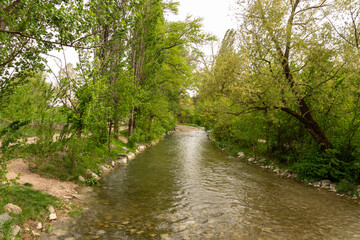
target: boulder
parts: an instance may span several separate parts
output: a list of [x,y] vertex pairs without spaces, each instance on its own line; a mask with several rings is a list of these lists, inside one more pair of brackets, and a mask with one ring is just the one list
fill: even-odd
[[273,173],[278,174],[276,175],[280,175],[280,169],[276,167],[273,171]]
[[114,149],[118,149],[118,147],[116,145],[112,144],[111,143],[111,148]]
[[101,165],[99,166],[103,174],[104,172],[105,174],[110,172],[111,170],[111,169],[104,165]]
[[146,148],[146,146],[142,145],[141,144],[138,148],[138,149],[140,152],[145,150]]
[[[14,237],[17,236],[21,229],[18,225],[17,225],[13,227],[12,230],[12,236]],[[13,239],[15,238],[11,238]]]
[[84,177],[80,176],[79,175],[78,179],[80,182],[85,183],[85,181],[86,181]]
[[125,158],[121,158],[116,162],[120,165],[126,165],[127,163],[127,158],[126,157]]
[[54,213],[53,213],[49,215],[49,220],[56,220],[57,218],[56,214]]
[[331,181],[329,180],[321,180],[321,187],[328,188],[330,187]]
[[22,209],[18,206],[11,203],[10,203],[6,205],[5,204],[4,208],[6,212],[11,213],[18,215],[22,213]]
[[39,230],[41,230],[43,227],[41,222],[40,221],[37,225],[36,229]]
[[4,213],[0,215],[0,227],[6,222],[10,220],[11,220],[11,216],[7,213]]
[[55,210],[53,206],[51,205],[49,205],[48,208],[48,210],[50,213],[51,214],[55,213]]
[[98,181],[99,180],[101,179],[97,174],[93,173],[91,174],[91,178],[92,178]]
[[238,158],[245,158],[245,153],[243,152],[238,152],[238,155],[237,153]]
[[92,178],[96,180],[100,180],[100,177],[96,174],[91,171],[91,170],[88,169],[84,172]]
[[127,154],[128,161],[129,160],[130,160],[134,159],[136,155],[134,153],[130,152]]
[[122,147],[122,150],[126,153],[130,151],[125,147]]
[[250,158],[249,157],[248,162],[252,162],[255,161],[255,158]]
[[285,178],[286,178],[290,175],[291,175],[288,170],[285,170],[285,171],[281,173],[281,176]]

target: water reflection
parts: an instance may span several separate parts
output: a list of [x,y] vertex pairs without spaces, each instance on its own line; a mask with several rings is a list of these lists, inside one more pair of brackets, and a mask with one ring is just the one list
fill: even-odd
[[360,207],[355,203],[348,200],[338,198],[334,194],[305,187],[294,181],[281,179],[263,170],[233,158],[218,149],[208,140],[204,132],[179,133],[168,137],[162,142],[141,154],[126,167],[117,170],[106,178],[103,184],[96,188],[96,197],[89,202],[90,210],[78,219],[71,232],[78,239],[273,239],[360,239]]

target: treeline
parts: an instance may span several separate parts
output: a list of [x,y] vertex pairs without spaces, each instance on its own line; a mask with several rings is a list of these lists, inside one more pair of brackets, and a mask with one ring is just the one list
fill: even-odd
[[[18,141],[24,134],[24,127],[36,124],[36,128],[29,130],[39,139],[32,152],[48,156],[57,152],[65,151],[70,164],[64,163],[68,169],[74,169],[82,162],[80,152],[93,149],[93,145],[105,145],[110,153],[112,142],[118,140],[121,134],[120,123],[125,123],[130,144],[151,142],[174,128],[176,120],[176,112],[179,108],[181,100],[193,83],[192,73],[195,67],[196,60],[200,53],[196,48],[213,38],[201,32],[201,20],[188,18],[183,21],[167,21],[164,15],[177,12],[178,3],[160,0],[103,0],[89,1],[75,0],[19,1],[4,1],[0,6],[0,70],[1,74],[0,95],[2,131],[2,168],[6,169],[6,153],[13,153]],[[52,50],[62,50],[67,47],[75,48],[80,57],[77,66],[65,62],[58,73],[46,72],[46,64]],[[59,123],[67,124],[61,135],[63,145],[54,147],[52,141],[55,130],[54,126]],[[6,171],[2,171],[2,181]],[[52,83],[45,79],[53,79]]]
[[269,1],[251,0],[238,2],[239,29],[227,31],[217,55],[199,73],[200,80],[197,101],[197,110],[203,125],[212,130],[211,134],[221,145],[230,147],[235,151],[243,148],[250,149],[252,154],[277,159],[299,174],[302,179],[345,181],[354,184],[360,182],[360,70],[359,66],[360,54],[360,1],[317,0],[313,1],[299,0],[290,1],[286,0]]

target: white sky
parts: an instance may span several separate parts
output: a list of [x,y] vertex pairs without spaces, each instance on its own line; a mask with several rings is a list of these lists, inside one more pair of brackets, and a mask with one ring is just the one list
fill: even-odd
[[[235,7],[235,0],[177,0],[180,4],[179,9],[179,13],[177,17],[181,20],[185,19],[186,16],[190,15],[197,18],[199,17],[203,19],[203,27],[204,31],[211,33],[217,36],[218,39],[221,40],[228,29],[236,27],[236,23],[232,16],[233,10],[234,5]],[[170,21],[174,17],[169,16]]]
[[[232,28],[236,28],[236,22],[232,16],[233,10],[234,5],[235,7],[235,0],[176,0],[180,3],[178,16],[170,15],[166,17],[170,20],[183,20],[189,15],[195,18],[199,18],[199,17],[203,19],[203,31],[214,34],[220,41],[228,29]],[[60,70],[58,66],[64,67],[65,65],[64,57],[62,52],[53,51],[49,54],[56,56],[61,59],[60,63],[58,59],[52,58],[48,58],[48,64],[54,73],[57,75]],[[77,53],[73,49],[67,48],[65,52],[66,58],[66,63],[71,63],[75,66],[78,61]],[[209,46],[204,48],[206,55],[211,55],[211,47]],[[50,78],[54,78],[51,75]],[[57,65],[55,61],[58,63]]]

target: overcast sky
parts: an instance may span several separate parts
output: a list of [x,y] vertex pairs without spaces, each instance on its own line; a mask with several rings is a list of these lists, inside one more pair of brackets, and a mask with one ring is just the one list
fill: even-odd
[[[178,18],[181,20],[185,19],[186,16],[190,15],[194,17],[199,17],[203,18],[203,27],[206,32],[210,32],[216,35],[218,39],[222,39],[226,31],[231,28],[235,28],[236,24],[232,17],[233,9],[235,5],[235,0],[177,0],[180,2]],[[175,17],[173,16],[169,16],[169,20]]]
[[[195,19],[199,17],[203,19],[203,31],[214,34],[220,41],[228,29],[232,28],[236,28],[236,23],[232,16],[234,4],[235,0],[177,0],[180,4],[179,9],[179,13],[177,16],[169,15],[166,17],[170,20],[184,20],[187,16],[192,15]],[[63,53],[54,51],[52,51],[51,54],[56,56],[61,59],[61,63],[57,60],[58,64],[56,64],[54,58],[48,58],[48,64],[57,76],[60,68],[56,65],[60,64],[62,68],[66,65],[63,57]],[[78,61],[77,53],[72,49],[67,48],[65,52],[67,63],[73,63],[74,67]],[[204,50],[207,54],[211,54],[210,46]]]

